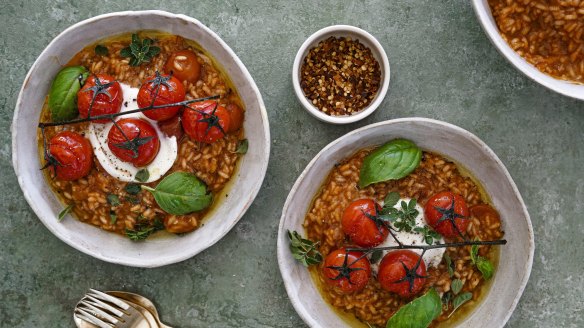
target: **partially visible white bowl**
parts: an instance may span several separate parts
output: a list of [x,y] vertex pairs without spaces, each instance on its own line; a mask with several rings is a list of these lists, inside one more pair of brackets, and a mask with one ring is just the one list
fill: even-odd
[[472,0],[473,7],[479,21],[488,37],[502,55],[517,69],[534,81],[555,92],[580,100],[584,100],[584,84],[578,84],[558,79],[543,73],[534,66],[528,62],[510,47],[500,34],[499,30],[494,19],[489,5],[487,0]]
[[[102,15],[80,22],[66,29],[49,44],[37,59],[27,74],[18,98],[12,125],[12,142],[13,164],[21,188],[27,201],[44,225],[59,238],[71,246],[89,255],[108,262],[140,267],[155,267],[182,261],[197,254],[215,243],[233,227],[251,205],[260,188],[266,172],[270,150],[269,124],[265,107],[260,93],[253,79],[239,58],[219,36],[197,20],[190,17],[155,10],[119,12]],[[106,37],[140,30],[156,30],[182,36],[197,42],[222,65],[236,87],[247,110],[244,125],[245,133],[250,145],[247,153],[241,160],[238,174],[232,178],[228,199],[224,197],[206,220],[204,225],[195,232],[182,236],[172,236],[151,239],[136,243],[125,237],[105,231],[71,218],[59,222],[56,217],[63,207],[47,184],[41,171],[37,138],[37,126],[44,101],[54,76],[74,55],[86,46]]]
[[[390,68],[388,58],[382,46],[377,39],[367,32],[357,27],[346,25],[335,25],[321,29],[310,36],[302,45],[298,51],[293,64],[292,75],[293,85],[296,96],[305,109],[316,118],[322,121],[334,124],[346,124],[358,121],[368,116],[376,110],[383,100],[388,90],[390,78]],[[381,77],[381,83],[376,96],[370,104],[365,108],[353,115],[339,116],[335,116],[327,115],[312,104],[305,95],[300,84],[300,77],[302,62],[312,47],[317,46],[319,42],[324,40],[331,36],[338,37],[350,37],[353,39],[358,39],[362,44],[370,49],[374,57],[380,65]]]
[[321,296],[307,269],[294,259],[290,253],[287,230],[304,231],[302,224],[313,199],[335,164],[364,148],[382,144],[396,138],[404,138],[414,141],[421,149],[439,153],[453,160],[467,169],[478,179],[501,215],[505,238],[508,242],[506,246],[502,246],[500,260],[491,286],[486,297],[465,320],[459,323],[456,327],[490,328],[503,327],[513,312],[527,283],[531,270],[534,252],[534,236],[528,212],[516,186],[503,164],[490,148],[478,138],[466,130],[444,122],[422,118],[407,118],[386,121],[366,126],[351,132],[332,142],[316,155],[299,177],[291,190],[284,206],[279,227],[277,245],[278,263],[288,295],[297,312],[310,327],[350,327],[332,309]]

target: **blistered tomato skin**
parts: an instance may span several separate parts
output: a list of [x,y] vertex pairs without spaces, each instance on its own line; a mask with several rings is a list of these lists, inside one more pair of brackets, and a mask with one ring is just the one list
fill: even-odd
[[137,167],[142,167],[147,165],[152,162],[158,153],[160,145],[159,138],[155,129],[150,123],[143,119],[131,118],[118,120],[108,133],[108,146],[112,153],[122,161],[128,162]]
[[[137,100],[139,108],[145,108],[151,106],[161,106],[169,104],[181,102],[185,100],[186,94],[183,84],[176,77],[169,75],[158,75],[156,76],[151,76],[140,88]],[[171,106],[161,108],[143,111],[144,115],[152,120],[161,121],[167,120],[174,117],[180,111],[183,106]]]
[[458,237],[465,233],[469,223],[469,211],[463,197],[448,191],[444,191],[434,195],[429,199],[424,208],[424,212],[426,221],[432,228],[446,238],[453,238]]
[[[377,278],[383,289],[397,294],[403,298],[410,298],[416,295],[423,289],[426,277],[426,267],[424,261],[420,259],[420,255],[408,250],[397,250],[387,253],[380,263]],[[413,270],[419,262],[418,270]]]
[[50,168],[57,178],[61,180],[71,181],[79,179],[89,174],[93,166],[92,149],[90,142],[78,133],[67,131],[63,131],[55,135],[50,139],[48,147],[49,154],[58,162]]
[[165,71],[171,74],[177,78],[181,81],[187,81],[193,83],[199,80],[201,71],[201,66],[198,61],[197,56],[193,51],[187,50],[181,50],[170,55],[165,65]]
[[352,202],[345,210],[342,219],[342,228],[344,233],[348,235],[353,242],[359,246],[364,247],[374,247],[380,244],[387,238],[389,231],[385,225],[376,217],[381,210],[381,206],[371,199],[362,199]]
[[223,138],[230,129],[230,116],[225,107],[219,104],[215,101],[205,101],[203,102],[190,104],[183,112],[181,120],[185,133],[192,139],[199,142],[208,143],[213,143],[222,138]]
[[[85,84],[83,86],[77,93],[77,104],[80,116],[83,118],[99,116],[100,115],[115,114],[120,112],[123,99],[123,94],[120,84],[112,76],[104,74],[96,74],[88,77]],[[108,119],[100,119],[93,122],[102,123],[106,123],[112,121]],[[97,94],[93,100],[94,95],[97,91]],[[109,85],[106,87],[99,87],[104,86]]]
[[346,294],[356,292],[364,289],[368,282],[371,276],[371,267],[368,259],[364,257],[362,252],[346,252],[345,247],[331,252],[325,259],[322,270],[327,284],[331,285],[341,292]]

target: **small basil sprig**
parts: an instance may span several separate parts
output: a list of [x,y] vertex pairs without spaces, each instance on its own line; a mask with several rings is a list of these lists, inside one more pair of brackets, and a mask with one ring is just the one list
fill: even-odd
[[415,299],[402,307],[388,320],[386,327],[389,328],[427,328],[430,323],[439,316],[442,310],[442,303],[439,295],[434,289],[430,289],[427,293],[420,297]]
[[128,238],[134,241],[140,241],[145,239],[152,234],[157,231],[164,230],[164,225],[157,217],[153,222],[149,222],[149,221],[145,219],[140,215],[137,220],[137,222],[133,229],[126,229],[125,231]]
[[292,232],[288,230],[288,235],[290,242],[290,250],[294,258],[300,262],[305,266],[308,267],[308,266],[320,263],[323,259],[322,255],[318,250],[319,241],[315,243],[307,239],[302,238],[297,231],[292,231]]
[[148,38],[141,40],[137,34],[132,34],[132,41],[128,47],[124,48],[119,52],[122,57],[129,57],[130,59],[129,65],[134,66],[138,66],[145,62],[149,62],[153,57],[160,53],[160,48],[152,45],[154,41]]
[[401,179],[409,174],[417,168],[421,160],[422,152],[413,142],[405,139],[396,139],[385,144],[374,151],[365,158],[360,172],[359,187],[365,187],[371,184],[384,181]]
[[492,263],[486,258],[478,255],[479,246],[474,244],[471,248],[471,252],[470,254],[472,263],[476,265],[477,269],[481,272],[482,275],[485,280],[489,280],[493,276],[494,272],[494,267]]
[[196,176],[190,173],[182,172],[174,172],[166,177],[154,188],[143,185],[140,187],[152,193],[158,205],[165,211],[170,214],[177,215],[182,215],[205,209],[212,203],[213,196],[208,192],[205,184],[199,180]]
[[81,88],[89,74],[86,68],[82,66],[73,66],[69,67],[66,67],[59,71],[52,83],[49,93],[48,100],[48,105],[50,112],[52,121],[59,122],[74,119],[78,114],[77,106],[76,102],[77,98],[77,93]]

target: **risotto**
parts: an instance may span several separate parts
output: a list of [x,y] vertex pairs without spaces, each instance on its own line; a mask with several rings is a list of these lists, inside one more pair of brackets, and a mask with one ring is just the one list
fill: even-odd
[[[441,296],[441,310],[429,327],[440,327],[456,321],[470,311],[487,291],[488,285],[483,273],[475,264],[477,255],[496,266],[498,251],[494,246],[481,246],[471,254],[471,246],[443,248],[441,252],[429,250],[420,256],[408,250],[386,251],[380,264],[375,254],[364,256],[366,250],[376,246],[397,246],[394,239],[401,239],[403,244],[428,245],[474,240],[496,240],[503,236],[499,215],[488,203],[488,198],[471,178],[461,172],[456,164],[437,154],[422,151],[419,166],[405,177],[393,180],[378,182],[359,187],[364,160],[376,149],[364,149],[335,165],[313,202],[305,218],[304,225],[309,240],[319,244],[318,249],[324,258],[325,262],[309,267],[324,298],[344,317],[348,316],[350,323],[356,320],[369,326],[384,327],[390,318],[416,295],[421,295],[433,289]],[[419,207],[429,227],[417,220],[409,229],[402,219],[393,220],[391,227],[379,220],[393,204],[387,205],[390,193],[397,195],[401,198],[395,208],[399,210],[400,202],[405,214]],[[429,216],[434,209],[439,209],[436,195],[453,194],[451,213],[466,213],[464,220],[456,214],[452,226],[461,231],[457,234],[447,230],[452,227],[431,223]],[[409,279],[406,275],[388,282],[384,277],[391,276],[391,256],[401,256],[401,263],[406,271],[417,265],[416,273],[411,272],[411,284],[402,285]],[[353,247],[362,246],[362,253],[355,252],[354,257],[349,259],[349,275],[341,269],[347,265],[346,254],[353,255]],[[460,309],[453,309],[453,299],[463,294],[466,300]],[[423,233],[421,239],[410,238],[415,231]],[[370,271],[372,278],[361,280],[360,276]],[[399,211],[388,210],[390,216]],[[458,209],[465,202],[465,209]],[[413,258],[413,262],[408,262],[408,257]],[[392,230],[382,230],[389,226]],[[367,239],[363,235],[374,237]],[[382,210],[380,205],[385,201]]]
[[[53,125],[40,126],[39,147],[46,170],[47,182],[79,220],[112,232],[124,234],[135,240],[143,239],[157,230],[166,230],[173,233],[186,233],[198,228],[206,214],[216,202],[211,199],[224,189],[236,170],[237,164],[247,146],[242,127],[244,108],[237,92],[219,65],[193,41],[169,34],[145,31],[138,34],[117,36],[85,48],[66,64],[66,68],[79,69],[79,85],[75,100],[76,111],[63,119],[62,110],[52,97],[61,74],[57,76],[40,116],[40,122],[58,122]],[[90,151],[84,154],[79,149],[90,144]],[[92,119],[97,116],[106,118]]]

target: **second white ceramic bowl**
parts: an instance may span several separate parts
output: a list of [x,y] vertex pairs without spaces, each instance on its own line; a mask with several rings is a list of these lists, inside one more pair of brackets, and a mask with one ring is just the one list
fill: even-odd
[[[101,15],[73,25],[56,37],[44,50],[28,72],[18,98],[12,125],[12,142],[13,164],[21,188],[27,201],[44,225],[59,238],[76,249],[104,261],[139,267],[155,267],[177,262],[190,258],[215,243],[233,227],[251,205],[260,188],[266,172],[270,150],[270,139],[268,119],[263,100],[253,79],[239,58],[220,37],[197,20],[183,15],[177,15],[161,11],[130,11]],[[246,108],[244,126],[246,137],[249,141],[249,150],[240,161],[238,173],[232,177],[228,191],[229,197],[222,197],[221,201],[210,213],[203,226],[194,232],[181,236],[166,236],[162,238],[152,238],[142,242],[133,242],[123,236],[107,232],[69,217],[60,222],[56,218],[63,207],[46,182],[40,168],[39,150],[37,140],[37,126],[44,101],[52,81],[57,73],[74,55],[85,47],[107,37],[142,30],[156,30],[178,35],[197,42],[222,65],[234,84]]]
[[[358,121],[368,116],[376,110],[383,100],[388,90],[390,79],[390,68],[387,55],[378,40],[369,33],[357,27],[346,25],[335,25],[321,29],[310,36],[302,45],[298,51],[293,64],[292,75],[293,85],[296,96],[304,108],[314,117],[322,121],[334,124],[346,124]],[[378,62],[380,66],[381,76],[381,83],[376,96],[370,104],[365,108],[353,115],[341,116],[335,116],[327,115],[312,104],[305,95],[300,84],[301,79],[300,74],[302,64],[308,52],[320,42],[332,36],[337,37],[350,37],[354,40],[356,39],[371,50],[374,57]]]
[[489,5],[487,0],[471,0],[478,19],[488,37],[502,55],[517,69],[534,81],[555,92],[584,101],[584,84],[577,84],[555,78],[543,73],[515,52],[501,36],[498,28],[494,19]]
[[531,270],[534,252],[534,238],[530,218],[519,191],[503,164],[488,146],[468,131],[444,122],[422,118],[404,118],[377,123],[355,130],[332,142],[316,155],[299,177],[291,190],[284,206],[279,227],[277,246],[278,263],[288,295],[297,312],[310,327],[350,327],[332,309],[321,296],[307,269],[294,259],[290,253],[287,230],[295,230],[305,235],[302,224],[313,199],[335,164],[361,149],[383,144],[393,139],[404,138],[411,140],[424,150],[435,152],[453,160],[467,169],[478,179],[491,199],[494,206],[500,213],[507,246],[501,246],[501,256],[490,290],[485,298],[466,319],[456,325],[459,327],[488,328],[503,327],[513,312],[527,283]]

